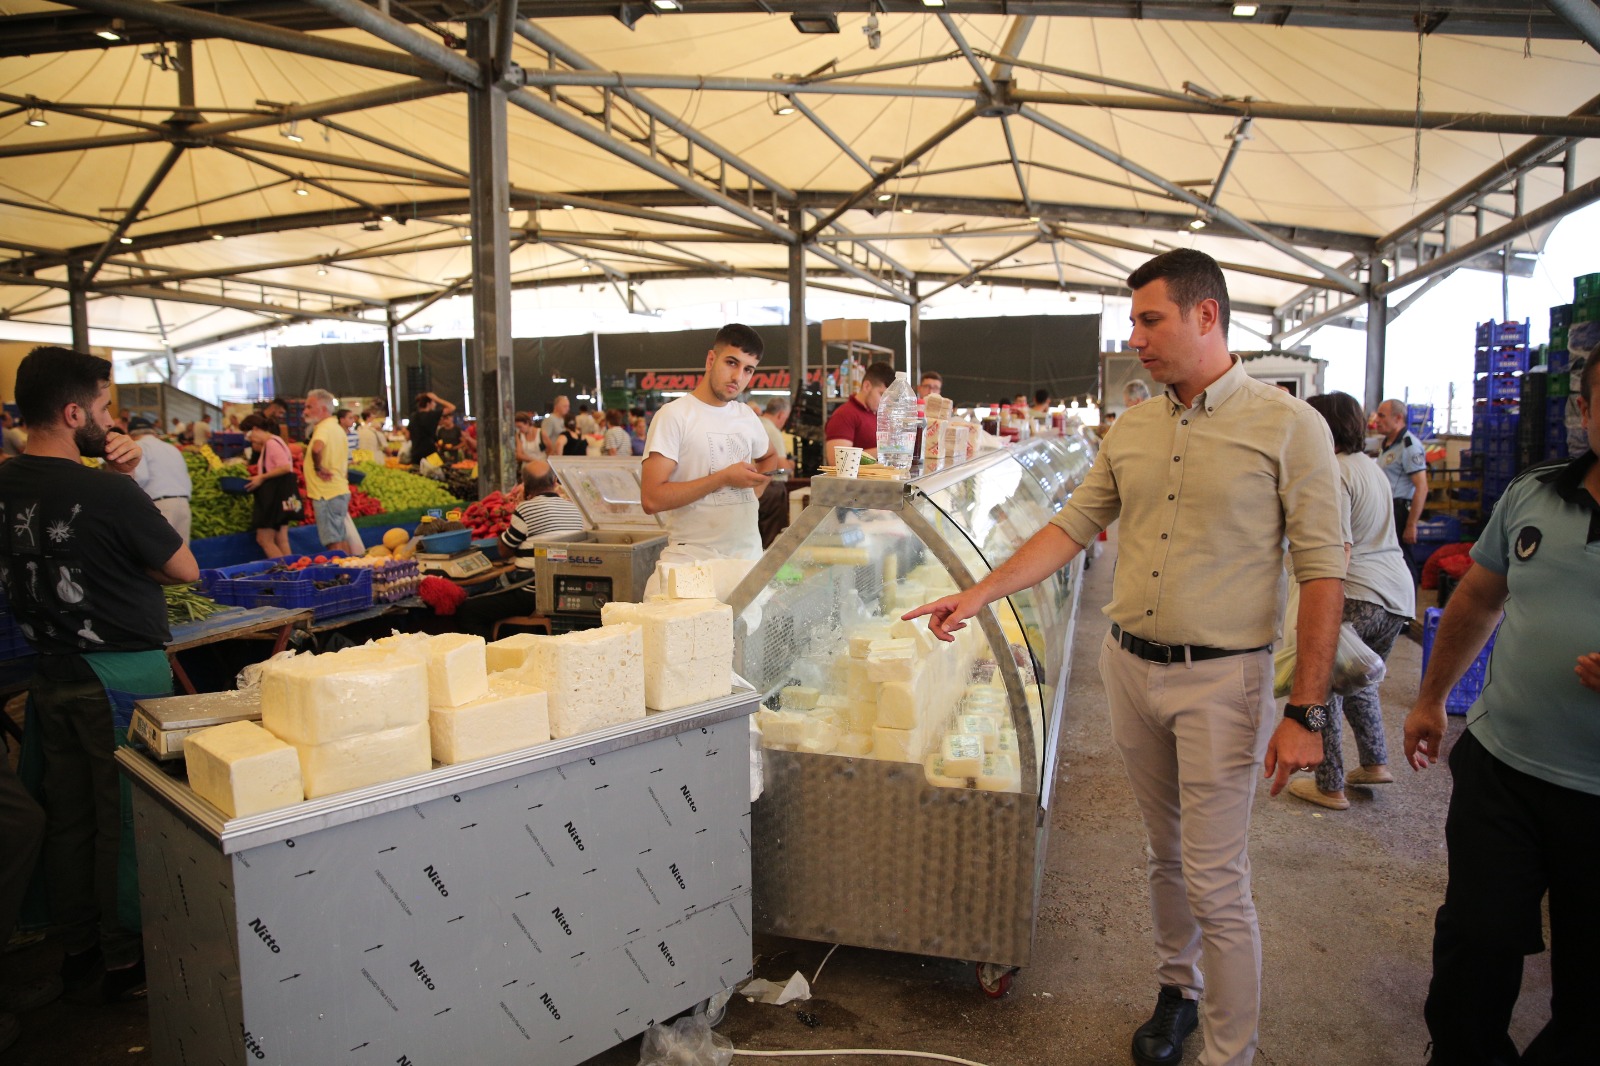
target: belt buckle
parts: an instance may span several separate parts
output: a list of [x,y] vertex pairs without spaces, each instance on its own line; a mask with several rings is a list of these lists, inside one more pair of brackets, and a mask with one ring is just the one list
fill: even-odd
[[1171,665],[1173,658],[1173,646],[1152,641],[1146,641],[1146,647],[1151,650],[1160,649],[1165,655],[1165,659],[1156,659],[1152,658],[1148,661],[1160,665]]

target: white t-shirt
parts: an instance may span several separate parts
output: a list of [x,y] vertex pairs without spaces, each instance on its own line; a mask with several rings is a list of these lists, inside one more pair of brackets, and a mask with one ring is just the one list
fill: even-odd
[[[684,482],[703,478],[738,462],[754,463],[771,449],[760,420],[745,403],[733,402],[716,408],[689,394],[668,403],[659,410],[649,426],[645,454],[659,454],[677,463],[670,482]],[[723,488],[685,507],[661,513],[669,534],[669,550],[675,558],[693,560],[722,557],[756,560],[762,554],[756,493],[750,489]]]

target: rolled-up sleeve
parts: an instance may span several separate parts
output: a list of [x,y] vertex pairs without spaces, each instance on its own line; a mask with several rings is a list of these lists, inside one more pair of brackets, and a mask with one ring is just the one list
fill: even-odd
[[1101,532],[1118,518],[1121,508],[1121,499],[1113,467],[1112,445],[1109,437],[1085,479],[1072,494],[1066,505],[1050,520],[1080,546],[1089,546]]
[[1298,582],[1327,578],[1344,579],[1346,568],[1344,555],[1345,525],[1340,513],[1340,478],[1330,432],[1322,417],[1309,407],[1297,412],[1282,444],[1278,489],[1283,508],[1288,548]]

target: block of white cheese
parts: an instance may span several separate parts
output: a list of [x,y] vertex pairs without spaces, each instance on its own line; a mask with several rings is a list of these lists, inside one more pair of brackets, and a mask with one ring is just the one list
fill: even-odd
[[797,745],[799,751],[817,754],[825,754],[834,750],[841,736],[839,728],[835,725],[814,716],[808,716],[808,720],[802,726],[800,739]]
[[991,754],[984,757],[977,779],[979,789],[989,791],[1016,792],[1020,791],[1020,775],[1014,762],[1005,756],[997,754]]
[[539,639],[538,635],[527,633],[518,633],[486,645],[486,669],[491,673],[520,670],[525,664],[530,650]]
[[850,656],[859,659],[865,659],[870,650],[870,646],[875,642],[891,638],[890,625],[885,623],[873,623],[856,627],[847,633],[847,644]]
[[803,738],[807,716],[801,712],[789,711],[774,711],[763,709],[755,714],[756,723],[762,734],[763,742],[768,746],[795,747]]
[[873,728],[878,722],[876,701],[850,701],[840,710],[840,718],[841,726],[850,732],[870,735]]
[[924,728],[900,729],[879,725],[873,728],[873,756],[879,760],[918,763],[922,763],[928,744],[928,734]]
[[428,771],[432,766],[429,724],[424,722],[319,744],[296,744],[306,799],[310,799],[390,781]]
[[547,694],[543,691],[506,676],[496,677],[484,697],[462,706],[431,709],[429,719],[433,759],[443,764],[454,764],[501,754],[546,742],[550,739]]
[[238,721],[194,732],[184,739],[184,754],[190,788],[232,819],[284,807],[300,802],[304,797],[299,760],[295,749],[252,721]]
[[489,691],[486,660],[486,643],[481,636],[457,633],[434,635],[426,643],[426,656],[430,709],[459,707],[482,699]]
[[707,566],[695,563],[676,563],[660,562],[658,566],[661,592],[670,599],[687,599],[716,598],[716,585],[711,569]]
[[913,621],[897,620],[890,628],[890,637],[913,640],[919,653],[925,655],[932,653],[941,642],[930,632],[925,617]]
[[428,672],[422,659],[392,653],[386,648],[369,645],[324,655],[299,655],[267,663],[261,681],[262,726],[282,740],[295,745],[314,745],[410,725],[426,726],[428,710]]
[[716,599],[702,598],[659,603],[611,602],[602,607],[602,620],[606,625],[633,624],[641,629],[644,661],[644,694],[646,707],[659,711],[672,710],[728,695],[732,688],[733,632],[732,609]]
[[998,740],[998,730],[995,720],[987,715],[977,714],[965,714],[958,717],[957,725],[959,732],[976,736],[981,740],[985,754],[996,752]]
[[866,658],[843,658],[843,691],[850,699],[871,701],[875,702],[878,696],[880,683],[869,678]]
[[821,707],[802,712],[809,720],[824,722],[836,728],[840,728],[843,720],[841,709],[833,707]]
[[924,762],[925,778],[928,783],[938,787],[955,788],[962,788],[967,787],[967,778],[951,776],[947,771],[942,754],[933,753],[926,756]]
[[1020,767],[1020,751],[1018,745],[1016,730],[1008,728],[1001,728],[998,733],[995,750],[995,754],[1006,756],[1016,765]]
[[874,741],[870,733],[846,733],[841,736],[835,749],[836,754],[858,757],[870,755],[873,750]]
[[876,642],[865,660],[868,680],[875,682],[905,681],[911,679],[916,665],[916,651],[914,641],[907,639]]
[[781,689],[780,694],[781,705],[784,709],[803,710],[817,707],[820,694],[817,689],[803,686],[789,686]]
[[877,724],[903,729],[913,728],[925,719],[927,707],[923,684],[923,664],[915,663],[908,680],[884,682],[880,690],[877,705]]
[[939,752],[943,757],[946,774],[955,777],[977,777],[981,770],[984,753],[982,740],[977,736],[961,733],[951,733],[944,736]]
[[522,668],[509,675],[547,693],[551,737],[566,738],[625,722],[644,718],[646,710],[642,627],[631,623],[619,623],[555,636],[534,635]]

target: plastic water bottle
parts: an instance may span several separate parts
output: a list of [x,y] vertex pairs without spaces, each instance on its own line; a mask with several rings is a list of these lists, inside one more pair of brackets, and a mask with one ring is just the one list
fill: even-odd
[[906,372],[897,372],[894,381],[881,399],[877,411],[878,463],[899,470],[907,470],[911,466],[913,449],[918,425],[916,393]]

